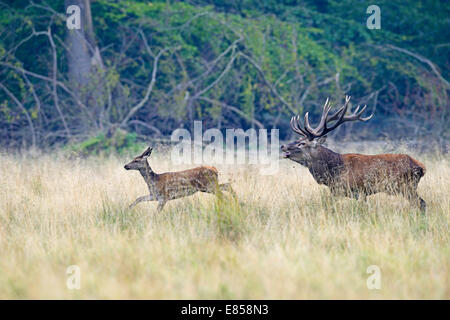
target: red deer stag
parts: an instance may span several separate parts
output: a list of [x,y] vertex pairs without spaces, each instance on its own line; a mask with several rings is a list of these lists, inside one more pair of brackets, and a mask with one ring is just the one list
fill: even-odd
[[373,115],[362,119],[361,115],[367,107],[365,106],[359,111],[359,105],[351,115],[346,115],[350,97],[346,96],[345,103],[338,111],[329,116],[331,108],[328,98],[325,103],[319,125],[314,130],[310,125],[307,112],[304,118],[304,129],[301,125],[299,116],[291,118],[291,129],[301,136],[298,140],[281,147],[285,157],[307,167],[317,183],[327,185],[333,194],[357,198],[380,192],[385,192],[389,194],[402,194],[414,204],[420,206],[421,212],[426,210],[426,202],[416,194],[419,181],[426,171],[425,166],[420,162],[405,154],[384,154],[374,155],[352,154],[340,154],[332,151],[322,146],[326,139],[326,135],[344,122],[353,121],[360,121],[365,122],[371,119]]
[[158,174],[153,171],[147,161],[152,151],[151,146],[145,151],[123,167],[127,170],[138,170],[144,179],[148,186],[149,191],[149,195],[143,196],[138,198],[130,205],[130,209],[142,201],[158,201],[158,213],[162,210],[167,201],[191,195],[198,191],[211,193],[216,195],[222,191],[228,191],[234,196],[235,194],[229,183],[222,184],[218,184],[218,172],[215,167],[203,166],[183,171],[175,172],[169,172]]

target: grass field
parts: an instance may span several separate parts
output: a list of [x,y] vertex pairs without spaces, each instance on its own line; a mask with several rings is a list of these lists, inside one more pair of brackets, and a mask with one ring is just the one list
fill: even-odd
[[[4,155],[0,159],[0,298],[39,299],[43,298],[82,299],[112,298],[163,299],[298,299],[310,298],[375,299],[387,298],[450,299],[450,260],[449,237],[450,193],[450,164],[448,156],[418,157],[427,167],[427,172],[419,185],[419,193],[428,203],[427,216],[422,215],[403,198],[381,194],[368,197],[367,202],[332,197],[327,188],[317,184],[306,169],[286,160],[281,161],[278,175],[261,176],[257,167],[233,167],[219,166],[221,182],[231,180],[239,199],[239,205],[226,198],[219,200],[207,193],[169,202],[161,214],[156,214],[156,202],[144,202],[131,211],[126,208],[135,198],[147,194],[146,185],[137,171],[124,171],[123,166],[130,158],[92,158],[85,160],[73,160],[45,155],[37,157]],[[81,269],[81,289],[69,290],[66,285],[66,268],[75,264]],[[369,265],[378,265],[381,271],[381,290],[369,290],[366,285]],[[157,153],[149,159],[155,172],[183,169],[189,166],[172,168],[168,158],[159,158]]]

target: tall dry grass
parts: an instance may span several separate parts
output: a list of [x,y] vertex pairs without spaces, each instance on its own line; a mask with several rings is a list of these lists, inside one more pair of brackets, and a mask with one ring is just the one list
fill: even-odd
[[[0,161],[0,298],[69,298],[228,299],[285,299],[322,298],[365,299],[393,298],[450,299],[449,264],[450,165],[447,157],[442,156],[423,160],[428,170],[419,187],[419,193],[428,203],[428,215],[422,215],[403,198],[381,194],[369,197],[366,202],[331,196],[327,188],[317,184],[307,170],[289,161],[282,161],[278,175],[262,177],[256,167],[219,167],[221,181],[231,180],[239,198],[239,204],[204,193],[169,202],[161,214],[156,214],[156,202],[145,202],[130,211],[126,207],[138,197],[147,193],[146,185],[137,171],[126,172],[122,166],[128,159],[108,158],[104,159],[70,160],[49,155],[37,157],[2,155]],[[66,286],[66,267],[77,264],[81,269],[81,290],[69,290]],[[375,264],[381,268],[381,290],[368,290],[366,268]],[[178,169],[170,166],[168,159],[160,159],[155,155],[149,161],[156,172]]]

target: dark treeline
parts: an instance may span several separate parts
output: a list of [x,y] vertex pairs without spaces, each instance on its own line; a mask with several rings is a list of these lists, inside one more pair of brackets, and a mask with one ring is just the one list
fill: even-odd
[[[339,138],[430,138],[441,143],[449,138],[448,111],[449,107],[450,7],[445,1],[376,1],[381,10],[381,29],[369,30],[366,26],[368,1],[287,0],[181,1],[94,0],[38,1],[21,0],[10,2],[0,2],[0,145],[5,148],[44,147],[89,141],[122,132],[121,139],[133,141],[140,138],[167,138],[175,128],[190,128],[195,120],[203,120],[203,128],[279,128],[282,140],[290,138],[289,120],[291,116],[309,111],[315,121],[327,96],[336,107],[343,102],[346,94],[351,95],[353,105],[366,104],[376,115],[367,125],[353,124],[341,129]],[[81,30],[69,30],[66,25],[66,8],[73,3],[81,8]]]

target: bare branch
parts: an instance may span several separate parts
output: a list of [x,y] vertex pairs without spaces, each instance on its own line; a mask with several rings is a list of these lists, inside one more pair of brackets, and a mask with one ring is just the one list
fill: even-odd
[[199,92],[195,94],[196,95],[192,98],[196,98],[200,96],[208,91],[221,81],[221,80],[225,75],[230,70],[231,66],[235,60],[237,58],[238,54],[234,54],[234,48],[233,50],[232,57],[223,71],[211,84]]
[[160,136],[164,136],[163,135],[159,129],[154,126],[151,125],[139,120],[132,120],[128,122],[129,125],[134,124],[140,125],[145,127],[153,131]]
[[427,64],[432,70],[438,78],[441,82],[442,81],[447,88],[450,88],[450,83],[445,79],[442,76],[439,72],[434,64],[428,59],[422,56],[405,49],[401,48],[388,44],[387,47],[393,50],[395,50],[404,53],[413,57],[422,62]]
[[71,135],[66,121],[59,104],[59,99],[57,91],[57,73],[58,69],[57,62],[57,54],[55,44],[53,40],[53,38],[51,34],[51,30],[50,26],[48,27],[47,36],[48,38],[52,48],[53,63],[52,82],[52,90],[54,103],[57,110],[63,123],[67,136],[70,137]]
[[248,121],[252,122],[253,123],[260,128],[264,128],[264,126],[262,123],[255,119],[250,117],[236,107],[229,105],[223,102],[205,97],[198,97],[195,99],[203,100],[213,104],[218,104],[232,111]]
[[[46,76],[41,75],[27,70],[23,68],[12,65],[8,63],[2,62],[0,60],[0,65],[2,65],[15,70],[22,73],[29,75],[33,77],[53,83],[53,79]],[[83,109],[93,122],[94,122],[94,120],[88,109],[86,105],[80,101],[78,97],[60,81],[56,80],[55,83],[62,89],[72,97],[82,109]]]
[[1,83],[0,82],[0,86],[13,101],[18,105],[25,115],[29,125],[32,137],[32,146],[35,147],[36,145],[36,138],[35,129],[31,118],[28,112],[22,103],[17,99],[13,93],[9,90]]
[[234,51],[237,46],[237,44],[243,40],[244,39],[241,34],[240,37],[231,43],[231,45],[226,49],[211,62],[206,65],[206,70],[200,75],[194,78],[187,82],[182,83],[175,88],[175,90],[179,90],[181,88],[186,88],[203,79],[209,74],[211,73],[211,72],[221,59],[225,56],[232,50]]
[[267,79],[262,69],[257,62],[247,55],[239,51],[239,55],[243,57],[253,65],[258,71],[266,84],[272,92],[282,103],[284,105],[292,112],[295,113],[295,109],[281,96],[273,85]]
[[30,88],[31,92],[36,103],[38,109],[37,111],[38,115],[41,110],[42,106],[42,105],[40,100],[37,94],[33,84],[31,82],[25,73],[22,72],[22,76],[23,76],[26,82]]
[[[131,109],[121,122],[121,126],[124,126],[133,115],[143,107],[148,100],[153,89],[154,85],[156,81],[156,77],[158,66],[158,62],[161,56],[171,48],[167,48],[163,49],[155,56],[153,66],[152,76],[146,91],[144,98],[137,104],[133,107]],[[177,49],[179,48],[174,48]]]

